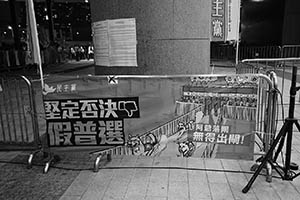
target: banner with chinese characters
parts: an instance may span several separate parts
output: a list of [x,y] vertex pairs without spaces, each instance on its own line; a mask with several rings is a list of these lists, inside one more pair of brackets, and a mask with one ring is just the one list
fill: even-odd
[[92,145],[124,145],[125,143],[123,120],[126,118],[139,118],[138,97],[130,97],[126,98],[111,98],[77,99],[44,100],[45,113],[47,120],[47,130],[49,138],[49,146],[64,146],[69,145],[73,146]]
[[225,18],[226,20],[226,41],[230,41],[232,40],[236,41],[239,40],[239,34],[240,16],[240,0],[227,0],[228,2],[226,6],[227,9]]
[[211,40],[214,41],[221,41],[238,40],[239,36],[240,10],[240,0],[212,0],[211,25]]
[[211,25],[211,40],[214,41],[225,41],[225,0],[212,0],[212,6]]
[[257,103],[257,77],[246,77],[236,79],[236,76],[230,76],[230,75],[224,78],[195,78],[193,84],[184,86],[183,89],[183,97],[186,102],[194,102],[198,104],[204,105],[202,112],[196,116],[195,124],[188,132],[188,141],[211,144],[217,148],[218,157],[223,157],[236,159],[241,157],[246,158],[252,158],[254,151],[254,136],[253,132],[255,131]]
[[103,149],[103,151],[120,152],[132,155],[159,156],[172,156],[243,159],[251,159],[253,154],[255,123],[257,112],[257,87],[258,77],[254,75],[234,75],[188,76],[100,76],[72,77],[56,76],[47,78],[44,93],[44,105],[47,122],[47,132],[50,146],[96,146]]

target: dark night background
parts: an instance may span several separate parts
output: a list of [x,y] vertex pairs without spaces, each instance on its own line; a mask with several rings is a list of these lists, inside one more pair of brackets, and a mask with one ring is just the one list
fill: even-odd
[[[295,26],[299,18],[299,14],[295,16],[295,10],[300,8],[299,0],[242,0],[241,5],[241,39],[240,37],[242,43],[248,45],[280,45],[292,43],[293,44],[300,44],[297,34],[299,33],[299,27]],[[54,27],[56,31],[56,38],[62,38],[68,41],[91,41],[91,24],[89,3],[85,0],[54,0],[53,7]],[[7,29],[11,22],[9,8],[9,4],[7,0],[0,0],[0,37],[2,41],[7,41],[11,37],[10,30]],[[26,25],[25,8],[24,0],[16,0],[16,9],[20,31],[20,35],[24,34]],[[45,7],[45,0],[34,0],[38,24],[42,27],[47,27],[47,23]],[[284,25],[285,20],[292,23],[289,25]],[[288,3],[289,6],[288,13],[285,8]]]
[[284,13],[285,4],[285,0],[270,0],[258,1],[245,0],[242,1],[241,18],[241,41],[247,44],[266,45],[280,45],[282,42],[282,32]]

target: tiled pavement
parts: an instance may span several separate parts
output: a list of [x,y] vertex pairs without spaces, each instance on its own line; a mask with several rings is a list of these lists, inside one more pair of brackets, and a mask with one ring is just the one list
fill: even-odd
[[241,191],[249,179],[251,175],[240,171],[248,172],[253,162],[246,161],[202,159],[190,158],[186,159],[182,158],[158,157],[154,158],[150,157],[135,157],[123,156],[115,159],[105,167],[109,169],[102,169],[97,173],[86,171],[80,173],[61,198],[61,200],[82,199],[113,199],[140,200],[144,199],[155,200],[177,200],[232,199],[299,199],[300,195],[300,180],[296,178],[293,182],[283,181],[274,177],[272,183],[267,183],[262,175],[258,177],[249,192],[245,194]]

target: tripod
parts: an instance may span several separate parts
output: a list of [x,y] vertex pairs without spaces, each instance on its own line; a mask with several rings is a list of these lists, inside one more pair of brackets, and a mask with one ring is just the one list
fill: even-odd
[[[294,117],[295,101],[295,96],[300,87],[296,87],[297,71],[297,67],[293,65],[292,72],[292,80],[290,90],[290,96],[289,113],[288,118],[286,118],[284,123],[281,129],[270,147],[269,151],[268,151],[255,172],[247,184],[242,190],[243,193],[247,193],[257,177],[265,165],[266,165],[268,161],[271,165],[278,173],[283,180],[292,180],[300,175],[300,173],[296,174],[291,171],[291,149],[292,145],[293,125],[295,125],[300,133],[300,126],[298,122]],[[285,159],[284,166],[279,166],[276,162],[277,158],[283,147],[286,141],[286,154]],[[273,152],[278,144],[277,150],[272,159]],[[287,137],[286,139],[285,141],[285,137]],[[273,164],[276,163],[277,165]]]

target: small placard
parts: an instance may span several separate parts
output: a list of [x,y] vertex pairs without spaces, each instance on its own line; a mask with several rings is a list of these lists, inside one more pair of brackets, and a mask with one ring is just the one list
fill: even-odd
[[111,84],[118,84],[118,80],[116,76],[108,76],[107,79],[108,79],[108,83]]

